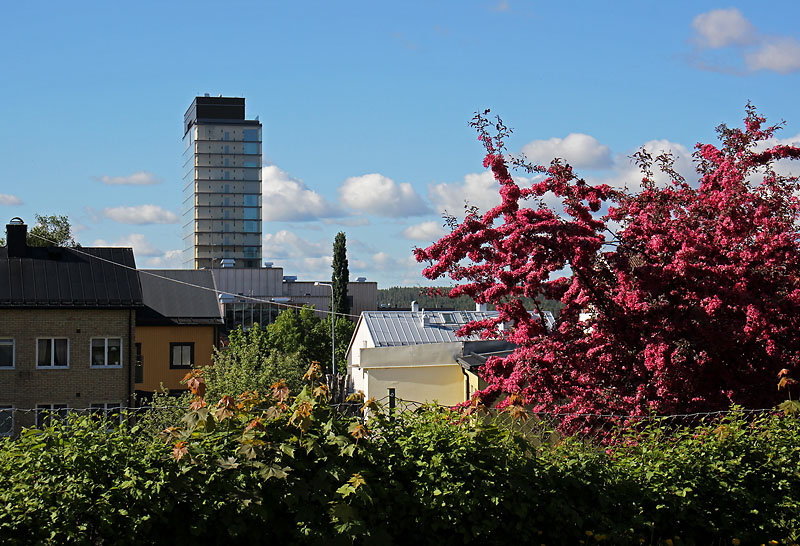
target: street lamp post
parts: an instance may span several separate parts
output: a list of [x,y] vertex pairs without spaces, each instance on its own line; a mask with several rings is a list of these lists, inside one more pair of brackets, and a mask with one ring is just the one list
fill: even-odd
[[316,286],[328,286],[331,291],[331,305],[330,303],[331,321],[332,325],[331,330],[332,356],[331,374],[336,374],[335,357],[335,312],[334,289],[332,283],[327,283],[318,281],[313,284]]

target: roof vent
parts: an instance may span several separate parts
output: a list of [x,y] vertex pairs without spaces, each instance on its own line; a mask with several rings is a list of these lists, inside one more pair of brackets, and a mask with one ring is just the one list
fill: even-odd
[[419,309],[418,304],[416,301],[412,301],[411,304],[411,311],[414,312],[418,312]]
[[288,283],[292,283],[296,281],[297,280],[297,276],[283,276],[283,281]]
[[235,265],[235,259],[229,258],[223,258],[220,262],[221,268],[233,268]]
[[476,305],[475,310],[478,312],[487,312],[488,310],[488,304],[486,303],[477,303],[476,301]]
[[367,278],[362,276],[363,277],[358,277],[355,282],[362,283],[366,282]]
[[204,93],[204,97],[210,97],[210,94],[208,93]]
[[273,262],[266,261],[264,262],[263,263],[263,267],[266,268],[272,268],[273,266]]
[[234,298],[233,294],[227,293],[220,293],[218,299],[219,297],[219,302],[222,304],[228,304],[233,303],[234,299]]

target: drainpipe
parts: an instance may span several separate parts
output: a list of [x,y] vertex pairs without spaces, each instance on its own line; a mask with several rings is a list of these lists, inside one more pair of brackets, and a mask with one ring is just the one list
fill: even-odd
[[133,381],[133,365],[134,367],[133,347],[135,346],[135,342],[133,330],[133,323],[132,316],[134,312],[134,309],[129,309],[129,340],[128,377],[128,406],[132,408],[134,403],[133,396],[133,390],[134,386]]

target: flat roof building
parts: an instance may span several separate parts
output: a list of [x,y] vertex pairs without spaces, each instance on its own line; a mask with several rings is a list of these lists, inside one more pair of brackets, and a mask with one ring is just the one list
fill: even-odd
[[238,268],[260,267],[262,255],[261,245],[262,225],[261,199],[262,125],[258,119],[245,119],[245,99],[238,97],[211,97],[207,95],[194,99],[184,116],[183,191],[184,197],[182,210],[184,248],[183,267],[190,269],[220,267],[224,258]]

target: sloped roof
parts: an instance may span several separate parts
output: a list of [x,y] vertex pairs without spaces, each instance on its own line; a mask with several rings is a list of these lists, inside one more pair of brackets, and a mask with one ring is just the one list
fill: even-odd
[[81,247],[76,249],[59,247],[28,247],[23,257],[8,257],[8,247],[0,247],[0,308],[125,308],[141,306],[142,296],[132,248]]
[[481,338],[476,335],[461,337],[456,336],[455,332],[469,322],[497,317],[498,313],[494,311],[422,311],[418,312],[410,311],[363,311],[362,319],[366,325],[376,347],[383,347],[469,341],[476,341]]
[[213,275],[210,270],[178,270],[144,269],[139,273],[145,308],[137,310],[137,325],[192,324],[198,325],[203,324],[221,325],[223,323],[218,302]]

